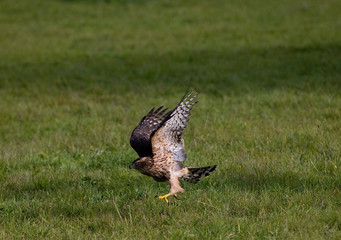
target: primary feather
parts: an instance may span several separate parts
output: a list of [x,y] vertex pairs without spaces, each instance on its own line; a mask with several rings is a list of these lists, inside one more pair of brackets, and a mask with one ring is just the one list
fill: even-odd
[[156,155],[160,154],[160,144],[162,147],[162,151],[166,151],[171,152],[173,156],[173,160],[180,162],[186,160],[187,157],[184,148],[184,141],[182,136],[182,132],[187,126],[186,124],[189,120],[190,111],[197,102],[193,102],[197,95],[194,95],[193,92],[186,97],[182,99],[178,105],[172,112],[169,119],[167,120],[161,128],[157,130],[152,138],[152,145],[153,153]]

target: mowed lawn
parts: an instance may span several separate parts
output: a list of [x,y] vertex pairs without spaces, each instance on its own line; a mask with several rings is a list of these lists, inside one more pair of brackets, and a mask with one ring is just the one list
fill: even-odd
[[[0,239],[341,239],[341,4],[339,0],[320,1],[316,0],[243,1],[201,0],[182,1],[154,0],[101,1],[89,0],[1,0],[0,5]],[[156,183],[153,179],[127,168],[137,155],[129,145],[130,134],[140,120],[152,107],[165,106],[174,108],[185,92],[189,84],[200,93],[188,127],[184,133],[188,158],[184,164],[188,166],[205,166],[217,164],[217,170],[198,184],[182,183],[187,192],[180,195],[181,202],[172,198],[169,205],[153,196],[168,193],[168,183]]]

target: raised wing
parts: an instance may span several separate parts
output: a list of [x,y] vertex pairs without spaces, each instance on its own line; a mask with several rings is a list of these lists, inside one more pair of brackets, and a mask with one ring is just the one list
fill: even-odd
[[133,131],[130,140],[130,144],[134,150],[138,153],[139,157],[150,156],[152,155],[151,136],[163,123],[165,121],[170,117],[172,111],[167,111],[168,108],[161,109],[164,107],[162,106],[155,110],[151,108],[150,112],[145,116],[144,116],[138,125]]
[[170,155],[174,161],[184,161],[187,157],[184,148],[184,141],[182,136],[182,132],[187,126],[186,124],[189,120],[190,111],[197,102],[193,102],[197,95],[192,92],[186,96],[186,94],[177,106],[171,113],[169,119],[166,120],[162,127],[159,128],[152,137],[151,141],[153,154],[155,155],[154,159],[161,158],[159,159],[168,158]]

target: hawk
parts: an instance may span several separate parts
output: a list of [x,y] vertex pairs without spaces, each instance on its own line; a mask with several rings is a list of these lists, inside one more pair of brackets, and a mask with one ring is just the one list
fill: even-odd
[[191,109],[198,102],[193,102],[197,96],[194,92],[188,93],[188,90],[177,106],[172,110],[168,111],[168,108],[159,107],[155,111],[155,108],[151,109],[148,114],[144,116],[138,125],[133,131],[131,135],[130,142],[131,147],[137,152],[139,158],[132,162],[129,168],[137,170],[143,174],[152,177],[159,182],[164,182],[168,181],[170,186],[170,192],[162,196],[155,196],[164,200],[168,203],[167,197],[171,195],[177,198],[176,194],[185,192],[180,185],[179,179],[194,183],[198,183],[202,177],[207,176],[216,169],[216,165],[204,167],[185,167],[182,163],[187,157],[184,148],[184,140],[182,136],[182,131],[186,128]]

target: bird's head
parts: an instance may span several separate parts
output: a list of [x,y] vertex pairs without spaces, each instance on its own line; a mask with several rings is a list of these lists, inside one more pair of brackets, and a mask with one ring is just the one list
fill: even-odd
[[142,169],[148,165],[151,158],[147,157],[141,157],[143,158],[139,158],[135,160],[129,165],[129,169],[138,169],[136,170]]
[[129,169],[133,169],[138,167],[139,163],[137,162],[141,159],[139,158],[135,160],[129,165]]

